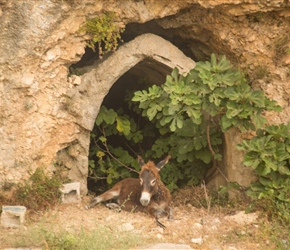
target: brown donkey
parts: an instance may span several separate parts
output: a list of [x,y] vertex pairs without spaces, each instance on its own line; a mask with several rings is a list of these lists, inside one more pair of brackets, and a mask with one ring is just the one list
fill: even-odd
[[158,225],[162,227],[166,227],[160,223],[158,219],[163,215],[167,215],[170,220],[172,217],[172,208],[170,207],[171,201],[171,196],[170,192],[162,182],[160,178],[159,171],[169,160],[172,156],[168,156],[156,165],[150,160],[146,165],[142,158],[138,155],[138,161],[141,168],[139,175],[139,179],[131,178],[127,178],[117,183],[109,190],[93,199],[92,203],[85,207],[87,209],[91,208],[100,202],[115,199],[121,208],[127,211],[139,211],[146,212],[155,218]]

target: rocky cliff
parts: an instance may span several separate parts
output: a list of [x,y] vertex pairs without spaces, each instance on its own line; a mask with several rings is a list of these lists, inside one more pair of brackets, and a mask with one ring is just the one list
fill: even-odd
[[[156,62],[153,70],[166,73],[174,64],[184,69],[192,66],[193,61],[207,59],[211,53],[225,54],[233,64],[245,71],[254,88],[263,89],[268,96],[276,100],[284,108],[283,112],[274,116],[268,113],[268,118],[272,123],[289,122],[290,70],[290,4],[288,0],[212,0],[153,1],[149,0],[45,0],[0,0],[0,170],[0,188],[4,188],[10,183],[16,183],[29,177],[29,171],[33,171],[38,166],[45,166],[49,171],[53,171],[54,165],[60,163],[66,166],[69,178],[81,182],[83,194],[87,191],[86,180],[88,169],[88,152],[90,140],[91,122],[95,119],[102,101],[115,81],[134,65],[123,67],[120,61],[113,60],[108,64],[109,56],[101,60],[97,58],[89,68],[86,75],[69,77],[69,67],[81,60],[85,53],[87,35],[79,30],[88,17],[94,17],[106,11],[115,11],[118,25],[125,27],[124,43],[132,41],[136,37],[145,33],[152,33],[161,37],[170,43],[165,60],[158,61],[158,49],[164,45],[158,39],[147,44],[148,48],[139,50],[138,45],[131,54],[124,51],[128,59],[140,57],[142,61],[145,56]],[[244,170],[239,170],[241,155],[237,155],[231,144],[240,137],[235,131],[226,136],[225,172],[229,178],[238,179],[246,184],[249,180],[243,180]],[[171,45],[183,54],[180,58],[171,55]],[[145,67],[136,74],[147,74],[152,68]],[[116,67],[119,73],[106,73],[106,67],[110,69]]]

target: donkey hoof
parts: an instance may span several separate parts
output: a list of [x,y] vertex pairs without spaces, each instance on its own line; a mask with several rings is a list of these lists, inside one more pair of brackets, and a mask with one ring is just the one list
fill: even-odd
[[117,212],[121,212],[121,208],[118,204],[114,203],[107,203],[106,206],[107,207],[110,209],[115,210]]
[[158,226],[164,229],[166,228],[166,226],[160,222],[160,221],[156,219],[156,222]]
[[88,206],[84,206],[84,209],[87,210],[91,207]]

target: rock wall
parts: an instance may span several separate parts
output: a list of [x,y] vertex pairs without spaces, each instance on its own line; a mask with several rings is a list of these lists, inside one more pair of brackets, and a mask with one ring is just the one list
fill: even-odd
[[[290,86],[289,82],[290,74],[289,68],[290,60],[289,45],[290,24],[289,20],[290,12],[288,1],[217,0],[153,1],[148,0],[140,1],[127,0],[121,1],[111,0],[107,1],[87,0],[46,0],[0,0],[0,171],[0,188],[4,189],[12,183],[16,183],[29,177],[29,172],[33,172],[38,166],[43,166],[52,172],[56,164],[64,164],[68,170],[68,177],[82,183],[82,193],[86,192],[87,161],[91,123],[97,114],[100,105],[110,86],[114,83],[114,79],[100,82],[100,73],[94,70],[88,75],[81,77],[69,77],[68,70],[70,65],[79,61],[85,52],[87,36],[78,30],[88,17],[93,17],[105,11],[114,11],[118,18],[117,22],[123,26],[132,23],[143,23],[153,20],[162,28],[162,36],[173,42],[177,38],[183,42],[179,49],[190,54],[193,60],[204,60],[211,53],[225,54],[232,62],[246,71],[255,88],[261,88],[284,107],[284,111],[278,115],[267,115],[272,123],[288,122]],[[94,92],[99,93],[97,101],[92,104],[89,100]],[[232,158],[231,145],[226,145],[228,155]],[[225,141],[230,144],[232,136],[239,138],[239,134],[231,135]],[[87,89],[88,79],[96,84]],[[183,65],[187,59],[181,59],[179,65]],[[97,67],[102,67],[102,61],[97,61]],[[109,68],[117,66],[112,61]],[[151,32],[159,35],[157,29]],[[234,166],[241,166],[236,161]],[[174,60],[168,60],[175,64]]]

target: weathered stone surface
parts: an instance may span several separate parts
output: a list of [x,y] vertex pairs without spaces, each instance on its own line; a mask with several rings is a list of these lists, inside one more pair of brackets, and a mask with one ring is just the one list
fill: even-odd
[[25,218],[26,208],[23,206],[2,206],[1,220],[1,224],[3,227],[10,228],[17,228],[23,226],[23,225]]
[[76,203],[81,201],[80,190],[80,183],[78,182],[72,182],[74,183],[69,183],[63,184],[62,188],[60,190],[62,193],[62,202],[65,203]]
[[251,213],[247,214],[243,211],[241,211],[234,215],[232,215],[226,216],[224,219],[235,222],[238,224],[243,225],[253,224],[253,223],[257,222],[258,216],[258,214],[256,213]]
[[[151,34],[144,34],[119,48],[116,52],[101,63],[91,66],[86,69],[89,72],[82,76],[82,84],[73,93],[71,97],[73,101],[81,104],[73,110],[71,111],[80,115],[79,125],[89,130],[92,130],[102,101],[108,92],[111,86],[115,83],[117,79],[134,66],[145,59],[151,59],[152,63],[157,62],[162,64],[172,69],[175,67],[179,68],[180,72],[183,73],[187,72],[195,66],[195,62],[191,59],[187,57],[176,47],[161,37]],[[81,95],[78,93],[86,91],[86,93]],[[117,62],[122,62],[121,64]]]
[[[280,0],[255,2],[246,0],[220,0],[150,1],[100,1],[84,0],[58,1],[24,0],[18,1],[10,0],[0,2],[0,169],[0,188],[7,184],[15,183],[29,178],[28,169],[32,172],[39,166],[46,166],[49,173],[53,171],[55,162],[61,163],[68,168],[68,179],[81,182],[81,193],[87,192],[86,179],[88,171],[88,152],[91,130],[102,100],[116,79],[141,60],[148,57],[161,72],[177,66],[185,71],[193,67],[189,60],[177,53],[172,44],[155,37],[146,44],[139,41],[140,50],[136,47],[138,43],[129,43],[118,49],[124,53],[97,61],[83,77],[68,77],[68,67],[72,64],[78,62],[85,51],[87,36],[79,31],[80,26],[85,23],[86,17],[93,17],[104,11],[115,11],[120,27],[130,23],[144,23],[155,19],[155,28],[149,31],[174,42],[181,40],[180,49],[190,54],[193,60],[205,60],[211,52],[226,55],[232,62],[247,72],[254,88],[263,89],[268,96],[275,99],[284,108],[283,112],[274,115],[270,113],[266,115],[271,123],[290,122],[289,109],[289,55],[290,7],[287,1]],[[233,142],[239,140],[239,134],[227,133],[226,136],[225,173],[228,179],[247,181],[250,174],[240,171],[240,154],[236,159]],[[266,75],[261,77],[258,73],[261,66],[266,69]],[[175,53],[176,59],[171,58]]]

